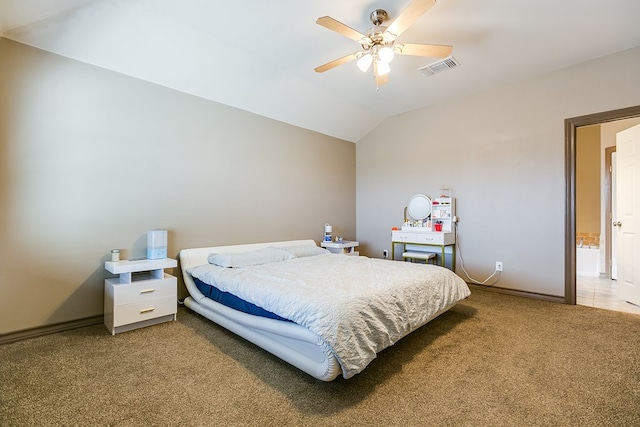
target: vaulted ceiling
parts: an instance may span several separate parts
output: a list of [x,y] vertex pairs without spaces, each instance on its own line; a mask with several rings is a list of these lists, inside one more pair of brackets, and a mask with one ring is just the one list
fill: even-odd
[[156,0],[0,0],[0,32],[4,37],[54,53],[342,139],[357,142],[387,117],[511,82],[524,79],[631,48],[640,46],[640,0],[587,1],[581,0],[441,0],[398,39],[402,42],[452,45],[454,57],[461,65],[428,78],[418,69],[438,59],[398,55],[391,64],[390,82],[377,90],[371,72],[364,74],[352,62],[320,74],[313,68],[361,49],[357,43],[315,24],[317,17],[328,15],[361,32],[372,27],[368,14],[375,9],[384,8],[392,19],[410,4],[410,0],[326,0],[320,1],[280,0],[272,1]]

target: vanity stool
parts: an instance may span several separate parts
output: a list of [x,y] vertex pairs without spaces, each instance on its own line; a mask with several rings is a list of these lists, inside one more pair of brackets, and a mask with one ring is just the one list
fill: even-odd
[[436,264],[436,257],[435,253],[425,252],[411,251],[407,251],[402,254],[403,260],[423,260],[427,263],[429,263],[429,260],[433,260],[432,264]]

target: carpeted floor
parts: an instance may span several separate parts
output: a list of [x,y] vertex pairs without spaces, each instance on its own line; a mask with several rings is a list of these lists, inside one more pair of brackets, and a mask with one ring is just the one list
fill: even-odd
[[103,326],[94,326],[0,346],[0,426],[104,425],[117,426],[149,425],[228,426],[525,426],[640,426],[640,316],[511,296],[474,288],[471,297],[381,354],[362,373],[347,381],[341,378],[327,384],[314,379],[183,307],[179,311],[177,321],[112,336]]

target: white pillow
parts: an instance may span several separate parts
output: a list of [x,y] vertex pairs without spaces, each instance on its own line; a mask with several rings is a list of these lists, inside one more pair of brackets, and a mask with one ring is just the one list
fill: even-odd
[[329,251],[320,247],[313,245],[300,245],[298,246],[285,246],[277,248],[287,252],[288,252],[294,257],[301,257],[312,256],[316,255],[329,254]]
[[230,253],[210,254],[208,257],[208,263],[224,267],[243,267],[287,260],[293,258],[292,254],[274,247],[268,247],[247,252],[235,253]]

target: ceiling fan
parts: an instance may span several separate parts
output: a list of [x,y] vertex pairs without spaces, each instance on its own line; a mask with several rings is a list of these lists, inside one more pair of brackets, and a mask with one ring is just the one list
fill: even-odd
[[370,13],[370,19],[374,26],[363,34],[344,24],[328,16],[318,18],[316,23],[326,28],[336,32],[357,42],[361,45],[363,50],[337,59],[315,68],[316,72],[321,73],[356,59],[359,70],[366,72],[372,66],[377,88],[388,82],[390,68],[389,64],[393,59],[395,54],[443,58],[450,56],[452,51],[452,46],[444,45],[397,43],[397,38],[413,24],[420,17],[436,4],[436,0],[413,0],[405,10],[388,26],[381,25],[390,18],[384,9],[377,9]]

